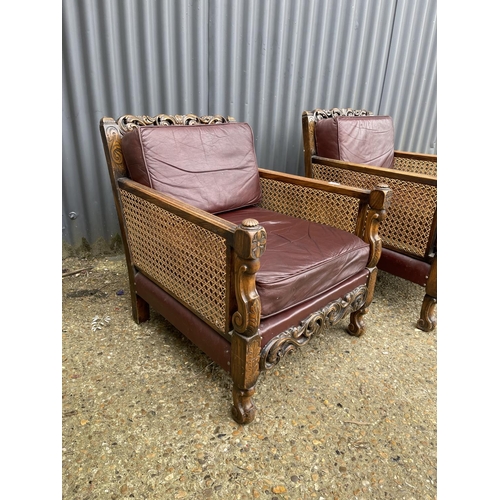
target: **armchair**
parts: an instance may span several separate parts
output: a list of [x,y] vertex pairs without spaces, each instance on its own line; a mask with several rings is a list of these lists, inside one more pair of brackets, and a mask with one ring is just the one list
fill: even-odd
[[[317,109],[302,112],[302,125],[304,149],[305,176],[367,189],[383,182],[394,191],[390,210],[378,233],[384,246],[377,268],[425,287],[425,292],[417,325],[422,331],[432,331],[437,325],[435,311],[437,300],[437,155],[395,151],[393,141],[390,161],[388,161],[388,135],[380,139],[371,157],[365,154],[368,149],[363,141],[356,142],[352,130],[341,136],[339,123],[347,124],[345,117],[374,117],[368,110],[359,110],[334,108],[330,110]],[[347,161],[332,158],[330,151],[340,151],[339,144],[342,140],[346,149],[339,155]],[[335,138],[334,150],[327,142],[332,133]],[[386,127],[379,127],[379,137],[390,130]],[[374,159],[365,161],[353,161],[362,157]],[[363,151],[354,151],[358,143]],[[378,165],[373,166],[376,158]],[[321,131],[318,125],[321,121]]]
[[233,382],[232,416],[237,423],[248,424],[255,418],[256,409],[252,399],[259,374],[277,364],[283,356],[308,342],[318,332],[349,315],[348,333],[359,337],[365,330],[363,318],[372,299],[381,247],[377,227],[388,209],[391,190],[383,185],[372,190],[330,185],[326,182],[259,169],[256,161],[251,127],[220,116],[160,115],[155,117],[126,115],[116,119],[105,117],[101,119],[100,128],[127,261],[133,318],[138,323],[148,320],[150,305],[229,374]]

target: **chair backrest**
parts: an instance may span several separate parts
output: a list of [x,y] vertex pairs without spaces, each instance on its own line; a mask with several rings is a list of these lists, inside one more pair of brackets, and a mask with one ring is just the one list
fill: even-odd
[[391,116],[369,116],[341,116],[324,119],[317,122],[315,129],[315,142],[318,156],[349,162],[387,168],[392,168],[394,163],[394,130]]
[[303,111],[302,118],[304,124],[308,124],[308,128],[310,132],[307,137],[307,142],[304,134],[304,144],[307,150],[309,147],[311,155],[317,155],[315,140],[314,141],[316,124],[322,120],[338,117],[348,116],[352,117],[359,116],[373,116],[373,112],[365,109],[340,108],[324,109],[317,108],[311,111]]
[[[372,113],[366,110],[342,109],[334,108],[330,110],[316,109],[312,111],[303,111],[302,116],[304,147],[305,171],[307,177],[368,189],[380,183],[387,184],[393,191],[391,206],[385,221],[380,227],[379,234],[383,241],[384,247],[420,259],[428,260],[434,253],[437,227],[437,178],[431,178],[429,171],[436,170],[436,157],[396,151],[393,169],[381,169],[363,165],[352,165],[352,161],[344,165],[340,162],[334,166],[331,161],[320,159],[315,138],[316,127],[319,123],[335,117],[372,117]],[[415,170],[402,171],[407,164]],[[420,159],[424,156],[430,158]],[[407,175],[408,171],[414,173]]]
[[317,108],[311,111],[303,111],[302,116],[303,143],[304,147],[304,156],[306,172],[306,175],[310,177],[310,172],[312,156],[317,156],[317,150],[315,136],[315,132],[317,123],[322,120],[343,116],[374,116],[371,111],[364,109],[341,108],[323,109]]
[[153,117],[145,115],[138,116],[129,114],[126,114],[116,119],[109,117],[103,117],[100,122],[100,131],[109,170],[113,185],[117,178],[125,176],[130,177],[123,158],[122,149],[122,138],[124,134],[133,130],[138,127],[151,126],[163,127],[168,126],[197,125],[210,125],[235,122],[234,117],[226,117],[219,115],[198,116],[193,114],[177,115],[158,114]]
[[132,179],[165,194],[169,195],[211,213],[218,213],[254,205],[260,201],[261,191],[252,130],[248,124],[235,122],[209,126],[203,125],[168,127],[138,127],[124,135],[122,139],[122,149],[128,171]]

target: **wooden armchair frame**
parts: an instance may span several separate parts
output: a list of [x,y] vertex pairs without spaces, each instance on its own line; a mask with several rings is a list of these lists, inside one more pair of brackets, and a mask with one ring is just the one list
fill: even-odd
[[394,151],[394,166],[390,169],[341,161],[318,156],[316,150],[315,131],[316,123],[321,120],[338,116],[363,116],[374,115],[370,111],[347,108],[334,108],[330,110],[320,109],[302,112],[302,123],[305,169],[306,177],[324,180],[368,189],[380,183],[387,184],[393,191],[390,211],[379,232],[384,247],[377,267],[382,270],[424,286],[425,292],[417,325],[422,331],[431,331],[437,326],[435,311],[437,300],[437,156],[433,155],[399,151]]
[[[322,181],[259,169],[262,194],[260,206],[281,213],[339,227],[359,236],[370,245],[369,260],[362,284],[351,288],[348,284],[339,287],[336,299],[327,303],[315,299],[315,309],[304,316],[291,315],[293,319],[261,319],[261,307],[255,279],[260,265],[260,258],[266,248],[266,231],[256,220],[248,219],[237,225],[129,179],[121,148],[121,136],[135,127],[224,123],[233,119],[220,116],[199,117],[194,115],[159,115],[155,117],[126,115],[116,119],[105,117],[101,119],[100,128],[127,261],[133,318],[138,323],[148,320],[150,305],[232,376],[233,384],[233,417],[238,423],[247,424],[254,419],[256,410],[252,398],[260,372],[276,365],[284,355],[307,343],[314,334],[350,315],[349,334],[359,336],[365,331],[363,318],[372,299],[381,247],[378,228],[388,209],[391,191],[385,186],[370,190],[331,185]],[[262,332],[265,328],[278,331],[262,346]]]

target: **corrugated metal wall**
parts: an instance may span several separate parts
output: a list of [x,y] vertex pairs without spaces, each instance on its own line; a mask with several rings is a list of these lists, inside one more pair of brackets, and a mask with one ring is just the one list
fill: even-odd
[[77,246],[84,237],[90,244],[101,237],[108,240],[119,231],[98,126],[101,116],[117,117],[126,114],[224,114],[249,123],[253,128],[259,166],[275,170],[303,174],[301,114],[304,109],[343,107],[361,107],[393,116],[396,132],[396,148],[431,153],[436,152],[437,97],[436,92],[436,0],[63,0],[63,241]]
[[426,1],[398,1],[394,19],[389,56],[380,106],[378,114],[391,115],[395,125],[395,139],[397,149],[437,154],[437,11],[436,0]]

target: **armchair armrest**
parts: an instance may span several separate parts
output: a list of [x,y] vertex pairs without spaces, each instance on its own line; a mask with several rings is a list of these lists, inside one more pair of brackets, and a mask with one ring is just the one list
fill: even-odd
[[126,191],[131,193],[158,207],[167,211],[204,228],[228,240],[232,243],[232,239],[237,226],[230,222],[217,216],[153,189],[143,185],[126,177],[122,177],[117,181],[122,194]]
[[320,180],[307,178],[263,169],[259,169],[262,193],[262,198],[259,205],[264,208],[288,215],[332,226],[356,234],[361,237],[361,211],[369,202],[370,189],[354,188],[333,184]]
[[[259,169],[262,192],[261,207],[288,215],[336,227],[363,238],[364,233],[366,212],[370,206],[370,196],[374,185],[365,188],[351,187],[347,183],[333,182],[309,178],[262,169]],[[387,209],[389,205],[389,194],[384,200],[380,209]]]
[[370,244],[370,255],[368,267],[375,267],[380,257],[382,244],[378,232],[379,224],[384,218],[391,202],[392,192],[387,185],[381,183],[376,187],[362,188],[350,187],[345,183],[335,183],[267,170],[259,168],[262,192],[261,207],[288,215],[332,226],[355,234]]
[[[437,177],[425,174],[363,165],[314,156],[312,160],[310,175],[314,178],[365,188],[369,188],[382,183],[388,185],[393,191],[391,207],[387,220],[380,230],[380,234],[384,247],[392,249],[404,254],[428,261],[432,258],[434,253],[437,227]],[[422,156],[432,157],[434,155],[418,155],[411,153],[405,153],[407,158]],[[416,232],[413,228],[420,228]]]
[[437,155],[399,151],[394,151],[394,169],[402,171],[410,172],[437,177]]

